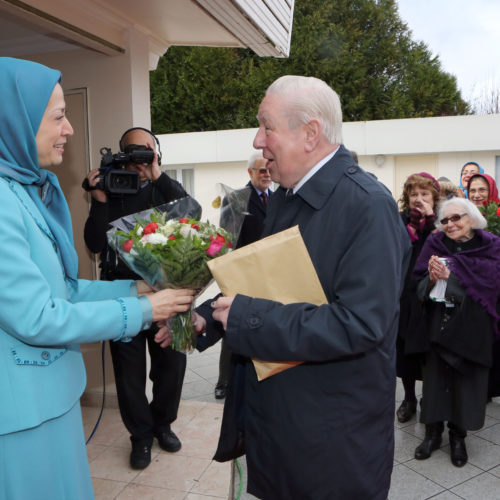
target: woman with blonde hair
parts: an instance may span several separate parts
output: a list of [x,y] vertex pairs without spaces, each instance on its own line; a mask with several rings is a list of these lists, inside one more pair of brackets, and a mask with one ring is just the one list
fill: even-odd
[[417,404],[415,389],[416,380],[421,379],[420,363],[415,357],[405,355],[405,339],[415,324],[411,318],[412,314],[412,304],[417,301],[416,294],[416,284],[411,278],[412,271],[418,256],[427,238],[435,230],[435,211],[439,202],[440,184],[434,177],[425,172],[409,175],[403,187],[403,192],[399,202],[402,210],[400,214],[407,229],[412,246],[412,256],[405,280],[405,284],[400,303],[400,316],[397,343],[397,359],[396,364],[397,376],[401,377],[404,389],[404,398],[396,413],[398,421],[402,423],[409,421],[416,412]]

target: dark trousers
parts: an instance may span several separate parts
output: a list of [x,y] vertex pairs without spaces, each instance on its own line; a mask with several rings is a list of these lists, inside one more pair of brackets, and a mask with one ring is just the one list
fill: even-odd
[[[163,430],[169,429],[170,425],[177,417],[186,365],[186,355],[172,350],[170,347],[162,348],[154,340],[154,335],[158,329],[154,328],[141,332],[129,342],[110,342],[110,346],[113,364],[119,406],[122,419],[131,436],[132,440],[151,444],[155,435]],[[151,359],[150,379],[153,383],[153,400],[149,403],[146,394],[146,341]]]

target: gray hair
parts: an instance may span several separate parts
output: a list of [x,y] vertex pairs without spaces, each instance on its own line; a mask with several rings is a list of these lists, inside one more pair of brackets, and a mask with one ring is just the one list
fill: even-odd
[[249,159],[248,162],[248,168],[251,169],[254,167],[256,161],[263,159],[264,159],[262,152],[263,151],[260,151],[253,154],[252,155]]
[[472,229],[484,229],[488,223],[475,204],[469,200],[464,198],[456,197],[449,199],[442,202],[439,207],[437,216],[436,227],[441,231],[444,229],[440,221],[443,217],[443,213],[446,208],[452,205],[457,207],[457,210],[460,214],[465,213],[471,218]]
[[332,144],[342,144],[342,111],[339,96],[326,82],[317,78],[292,75],[285,75],[273,82],[266,91],[266,95],[271,94],[279,94],[286,98],[290,107],[288,111],[289,128],[296,128],[301,125],[309,123],[313,119],[317,119],[320,123],[324,137]]

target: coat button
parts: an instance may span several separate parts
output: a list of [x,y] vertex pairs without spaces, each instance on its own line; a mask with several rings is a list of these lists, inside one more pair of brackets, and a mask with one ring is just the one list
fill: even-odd
[[43,351],[41,354],[41,358],[44,360],[49,360],[50,358],[50,353],[47,351]]
[[357,172],[357,167],[349,167],[347,171],[349,174],[353,174]]
[[260,327],[262,325],[262,321],[260,317],[256,315],[252,314],[253,315],[250,315],[247,321],[248,325],[253,329]]

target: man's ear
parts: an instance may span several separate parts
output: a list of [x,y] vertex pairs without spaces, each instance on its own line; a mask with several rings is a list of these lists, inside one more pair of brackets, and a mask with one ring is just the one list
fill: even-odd
[[306,134],[305,151],[309,153],[313,151],[317,146],[321,138],[322,134],[322,128],[320,122],[315,118],[304,125]]

